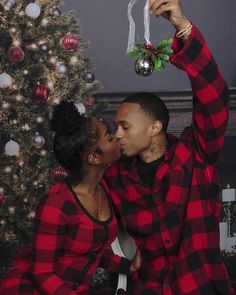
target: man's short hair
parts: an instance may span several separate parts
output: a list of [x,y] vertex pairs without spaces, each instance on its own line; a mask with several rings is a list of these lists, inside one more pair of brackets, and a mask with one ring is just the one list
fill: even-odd
[[161,122],[163,126],[162,129],[165,133],[166,131],[168,126],[169,120],[169,112],[163,100],[158,96],[152,93],[136,93],[131,95],[130,95],[123,100],[122,103],[135,103],[140,105],[142,111],[148,114],[155,120],[157,120]]

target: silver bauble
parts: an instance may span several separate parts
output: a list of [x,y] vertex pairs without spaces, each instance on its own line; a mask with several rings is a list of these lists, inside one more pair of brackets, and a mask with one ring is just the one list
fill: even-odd
[[135,65],[135,71],[138,75],[143,76],[148,76],[153,72],[154,68],[154,63],[151,59],[145,58],[147,59],[140,59],[136,60]]
[[58,8],[54,7],[51,11],[51,15],[57,17],[59,17],[61,14],[61,12]]
[[39,45],[39,50],[40,48],[41,52],[46,53],[49,51],[49,48],[47,44],[44,43]]
[[89,84],[94,82],[95,76],[94,78],[94,74],[90,72],[86,72],[84,76],[84,78],[87,84],[88,82]]
[[68,70],[67,66],[63,63],[62,63],[57,67],[57,71],[62,74],[66,74]]
[[5,147],[5,151],[6,155],[13,156],[18,156],[19,154],[20,148],[19,144],[11,139],[11,140],[6,143]]
[[2,5],[5,11],[9,11],[14,4],[15,4],[16,0],[4,0],[2,3]]
[[43,147],[45,143],[45,140],[43,136],[42,136],[37,132],[36,132],[32,139],[32,143],[35,147],[39,149]]
[[11,86],[13,81],[11,76],[4,72],[0,74],[0,88],[7,88]]
[[34,19],[38,18],[41,12],[41,8],[38,4],[34,3],[30,3],[26,6],[25,11],[26,15]]

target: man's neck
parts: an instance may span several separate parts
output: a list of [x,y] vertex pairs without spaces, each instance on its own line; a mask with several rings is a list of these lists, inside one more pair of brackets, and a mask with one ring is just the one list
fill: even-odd
[[139,155],[140,159],[144,162],[146,163],[150,163],[160,158],[165,154],[167,147],[167,140],[165,136],[163,136],[157,140],[153,140],[148,148]]

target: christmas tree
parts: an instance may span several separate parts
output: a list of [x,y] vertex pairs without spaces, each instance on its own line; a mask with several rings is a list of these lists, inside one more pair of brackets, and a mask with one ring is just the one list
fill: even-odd
[[12,253],[21,245],[29,245],[34,221],[35,209],[41,197],[50,186],[57,180],[66,176],[66,171],[56,163],[52,149],[52,141],[53,135],[50,130],[49,121],[53,106],[63,99],[73,100],[80,112],[90,115],[95,114],[101,110],[103,104],[96,104],[94,97],[92,96],[99,86],[91,70],[92,66],[89,59],[83,58],[83,52],[86,47],[80,39],[80,25],[71,12],[61,13],[60,8],[61,3],[56,0],[39,0],[34,3],[27,0],[2,0],[0,6],[0,102],[1,106],[0,117],[0,171],[0,269],[7,271]]

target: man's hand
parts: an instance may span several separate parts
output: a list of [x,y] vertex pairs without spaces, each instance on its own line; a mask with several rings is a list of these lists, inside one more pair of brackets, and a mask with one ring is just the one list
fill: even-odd
[[135,256],[130,267],[130,272],[134,272],[138,271],[141,266],[142,259],[141,257],[141,253],[139,249],[137,249]]
[[149,4],[150,10],[154,15],[158,16],[162,16],[169,20],[172,25],[174,26],[177,31],[179,31],[185,28],[186,28],[189,23],[189,21],[185,16],[181,5],[180,0],[149,0]]

